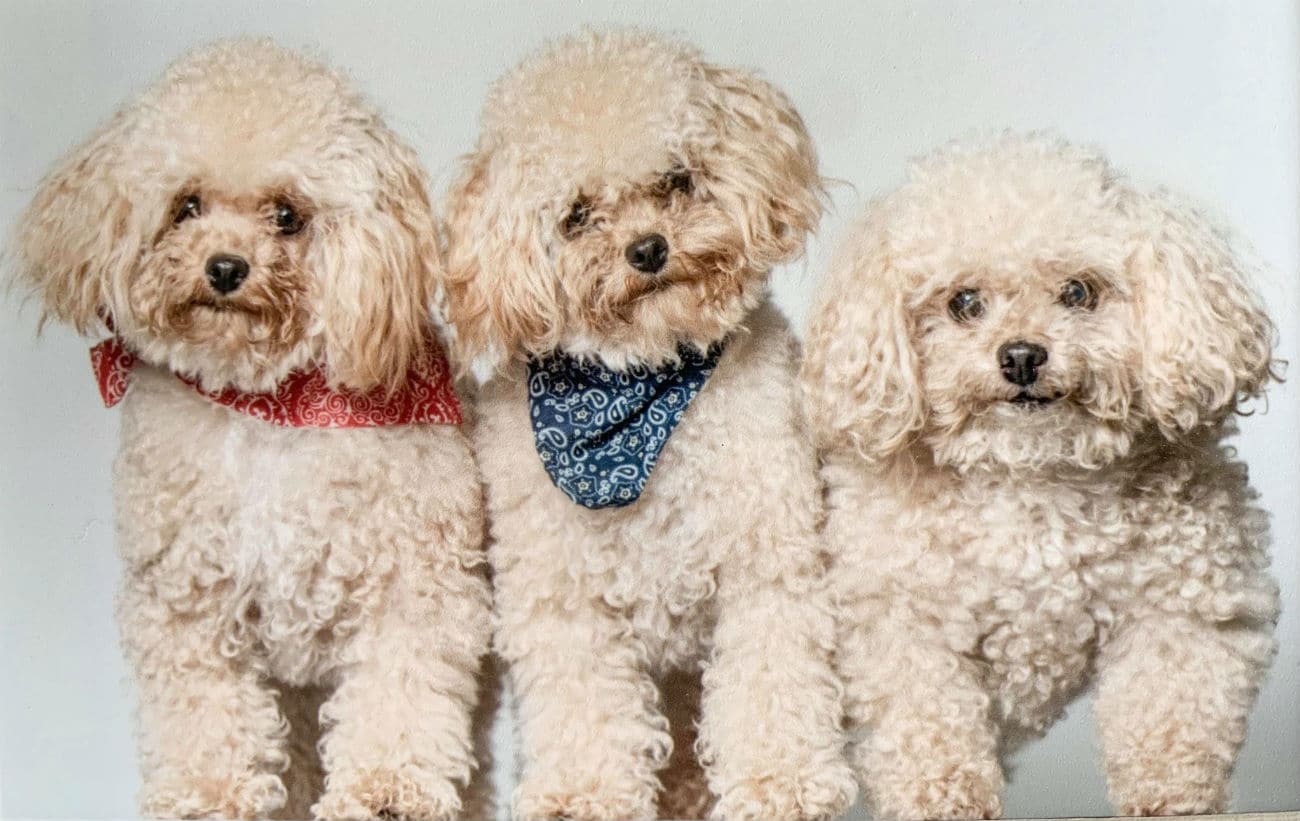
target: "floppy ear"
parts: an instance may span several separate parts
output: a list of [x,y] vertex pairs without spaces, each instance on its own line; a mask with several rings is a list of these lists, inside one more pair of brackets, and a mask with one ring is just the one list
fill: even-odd
[[1272,376],[1274,327],[1249,283],[1246,267],[1234,251],[1228,236],[1192,207],[1177,203],[1164,191],[1144,197],[1141,204],[1146,210],[1145,233],[1132,260],[1142,338],[1142,388],[1145,410],[1167,437],[1187,432],[1203,421],[1215,421],[1247,399],[1260,394]]
[[41,298],[43,305],[42,323],[52,316],[85,334],[113,312],[114,293],[124,286],[131,268],[136,264],[152,227],[161,217],[162,197],[130,190],[123,167],[124,144],[129,131],[128,115],[123,111],[69,155],[41,182],[38,192],[17,223],[12,253],[16,276]]
[[753,267],[763,270],[796,257],[802,252],[807,235],[815,229],[823,212],[824,187],[817,170],[816,153],[802,119],[784,93],[751,72],[706,65],[704,77],[718,95],[715,104],[719,120],[719,147],[726,161],[711,165],[709,190],[717,200],[742,217],[739,222],[745,229],[746,252]]
[[907,291],[893,267],[870,215],[855,225],[849,241],[840,248],[822,284],[805,344],[801,378],[816,439],[821,448],[850,447],[872,462],[880,462],[905,447],[924,423],[926,411],[919,386],[919,366],[912,340],[913,326],[906,300]]
[[311,247],[311,265],[319,274],[323,296],[319,301],[330,382],[362,389],[380,385],[392,388],[401,382],[427,344],[431,327],[429,299],[442,270],[435,222],[427,194],[424,174],[412,150],[387,132],[377,131],[370,135],[378,144],[377,188],[372,202],[322,214]]
[[509,355],[541,351],[554,347],[562,331],[563,318],[554,278],[548,274],[543,219],[524,198],[528,189],[523,164],[481,148],[464,159],[461,173],[450,189],[446,199],[448,261],[446,274],[448,311],[461,350],[456,358],[465,367],[477,356],[490,352]]

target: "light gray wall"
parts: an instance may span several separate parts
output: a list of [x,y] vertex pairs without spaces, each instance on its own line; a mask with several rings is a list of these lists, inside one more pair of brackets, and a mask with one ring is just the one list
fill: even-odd
[[[1244,233],[1274,270],[1262,286],[1282,329],[1282,357],[1296,361],[1300,224],[1297,13],[1292,2],[1022,2],[812,3],[686,2],[591,4],[575,1],[479,6],[473,3],[98,3],[9,0],[0,4],[0,224],[8,227],[46,167],[185,48],[226,34],[260,33],[319,51],[354,74],[419,150],[441,187],[452,161],[474,138],[477,108],[490,80],[548,37],[590,22],[634,23],[681,31],[717,60],[758,67],[793,96],[820,147],[825,174],[843,180],[821,236],[831,242],[870,195],[899,181],[904,158],[974,129],[1054,127],[1075,139],[1099,143],[1138,178],[1166,181],[1214,205]],[[137,782],[130,734],[131,704],[111,616],[117,565],[111,539],[109,469],[117,416],[100,408],[87,363],[86,343],[57,327],[34,339],[35,312],[9,304],[0,313],[0,817],[130,816]],[[1282,650],[1258,705],[1236,779],[1236,810],[1300,808],[1300,748],[1297,488],[1300,396],[1293,381],[1273,391],[1269,413],[1244,420],[1240,445],[1276,526],[1275,569],[1283,584]],[[1006,807],[1011,815],[1107,814],[1088,706],[1084,700],[1046,736],[1015,755]],[[780,303],[802,323],[814,277],[827,261],[826,243],[817,242],[805,264],[781,273],[776,286]]]

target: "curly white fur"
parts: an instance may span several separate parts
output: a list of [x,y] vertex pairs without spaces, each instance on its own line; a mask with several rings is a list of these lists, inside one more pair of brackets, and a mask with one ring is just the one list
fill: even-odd
[[[851,722],[862,732],[854,755],[878,817],[921,818],[996,817],[1003,780],[998,754],[1015,731],[1042,731],[1065,702],[1094,677],[1104,762],[1115,807],[1123,814],[1213,813],[1225,805],[1228,778],[1259,681],[1273,653],[1278,590],[1266,572],[1267,525],[1241,464],[1222,442],[1234,432],[1231,413],[1268,382],[1273,331],[1224,235],[1166,193],[1138,191],[1096,154],[1046,136],[1009,134],[990,142],[950,146],[916,165],[904,187],[873,204],[849,237],[828,277],[813,319],[802,377],[823,455],[829,507],[825,534],[835,556],[834,580],[842,622],[838,659]],[[1000,373],[998,346],[1017,339],[1043,345],[1048,357],[1031,387],[1013,385]],[[954,317],[948,301],[963,290],[978,291],[982,314]],[[1096,298],[1072,307],[1062,290],[1073,279]],[[1013,401],[1023,391],[1048,402]]]
[[[798,255],[821,210],[815,157],[803,124],[783,94],[750,73],[709,65],[690,46],[641,30],[572,36],[528,60],[495,85],[486,105],[480,140],[449,195],[449,298],[467,356],[494,350],[507,361],[481,392],[476,444],[488,490],[497,613],[497,648],[510,665],[521,717],[524,768],[514,812],[524,818],[636,819],[684,814],[711,812],[718,818],[818,818],[840,813],[856,791],[842,752],[839,687],[830,664],[834,622],[824,588],[824,558],[814,536],[821,509],[812,443],[804,433],[794,375],[796,350],[783,318],[765,302],[771,265]],[[641,498],[630,507],[592,511],[575,505],[552,485],[535,451],[523,374],[525,357],[559,348],[616,367],[673,360],[679,343],[703,349],[723,338],[730,339],[713,375],[670,439]],[[653,277],[634,270],[623,257],[627,243],[649,232],[661,233],[672,249],[665,268]]]
[[[358,387],[396,383],[425,343],[426,296],[440,272],[435,225],[415,156],[336,73],[268,43],[238,40],[206,48],[177,61],[158,82],[73,153],[47,178],[18,228],[16,260],[52,315],[85,330],[106,318],[141,360],[123,406],[121,446],[114,470],[117,533],[126,573],[117,614],[139,694],[139,747],[143,773],[142,811],[153,817],[287,817],[370,818],[378,814],[425,819],[453,817],[473,765],[470,726],[479,660],[489,645],[490,596],[483,568],[481,491],[468,439],[455,427],[425,426],[340,430],[281,428],[216,405],[176,378],[181,372],[212,388],[267,389],[295,367],[323,362],[332,381]],[[203,263],[215,252],[239,254],[251,263],[247,281],[223,299],[209,291]],[[279,230],[276,210],[288,203],[305,223],[299,232]]]

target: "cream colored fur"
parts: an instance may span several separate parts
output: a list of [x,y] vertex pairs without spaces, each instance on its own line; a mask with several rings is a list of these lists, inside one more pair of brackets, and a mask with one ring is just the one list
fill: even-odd
[[[1043,136],[1009,134],[993,141],[951,146],[915,165],[905,186],[874,203],[849,235],[825,282],[812,321],[803,375],[828,485],[827,543],[835,554],[834,580],[841,619],[838,661],[858,742],[854,758],[878,818],[997,817],[1004,780],[998,754],[1018,735],[1043,731],[1073,695],[1092,681],[1104,763],[1114,805],[1121,815],[1219,812],[1256,689],[1273,652],[1278,589],[1266,572],[1267,521],[1227,440],[1240,402],[1261,392],[1270,375],[1272,330],[1226,237],[1165,192],[1138,190],[1095,153]],[[1001,377],[995,351],[1018,338],[1042,344],[1050,353],[1032,392],[1058,399],[1043,406],[1009,403],[1020,389]],[[946,305],[963,288],[981,292],[983,315],[958,323]],[[1086,281],[1098,298],[1095,307],[1066,307],[1060,296],[1070,278]]]
[[[125,574],[118,610],[124,647],[136,678],[143,814],[155,817],[220,817],[450,818],[473,768],[470,721],[480,657],[489,647],[490,595],[483,568],[481,490],[468,439],[454,426],[424,425],[336,430],[281,428],[217,405],[177,378],[178,371],[213,387],[265,390],[295,366],[323,362],[332,381],[360,387],[396,383],[425,343],[425,296],[440,274],[433,219],[415,156],[333,71],[264,42],[238,41],[211,46],[182,59],[49,176],[19,226],[16,260],[52,315],[86,331],[107,316],[141,361],[122,407],[121,444],[114,472],[117,535]],[[239,253],[252,264],[247,282],[227,298],[208,290],[203,262],[216,252]],[[286,201],[306,222],[295,234],[277,231],[274,209]],[[174,215],[187,196],[202,197],[202,213],[184,220]]]
[[[825,593],[824,556],[814,537],[821,507],[812,443],[804,431],[795,377],[796,347],[784,320],[765,300],[770,266],[797,255],[821,211],[814,153],[799,117],[782,94],[752,74],[707,64],[691,47],[642,30],[582,34],[559,42],[502,78],[488,97],[480,139],[448,197],[450,299],[466,357],[493,352],[505,360],[480,392],[476,446],[487,486],[497,613],[496,647],[510,666],[522,729],[523,772],[513,809],[522,818],[643,819],[662,813],[705,813],[728,819],[821,818],[841,813],[855,794],[852,776],[842,756],[840,691],[831,666],[834,619]],[[615,366],[672,361],[679,343],[702,349],[728,338],[716,370],[669,440],[640,499],[632,506],[593,511],[577,506],[552,485],[536,453],[524,380],[525,358],[558,348]],[[666,268],[652,277],[632,269],[623,257],[628,242],[651,230],[663,234],[672,249]]]

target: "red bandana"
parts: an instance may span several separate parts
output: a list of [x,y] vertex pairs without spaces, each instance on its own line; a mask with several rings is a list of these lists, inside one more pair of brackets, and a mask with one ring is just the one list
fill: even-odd
[[[381,387],[364,392],[343,388],[330,388],[321,368],[293,372],[270,393],[250,393],[228,388],[218,391],[204,391],[195,380],[177,376],[201,395],[219,404],[270,423],[288,427],[342,428],[374,427],[427,423],[440,424],[461,424],[461,407],[453,387],[449,365],[441,349],[433,345],[428,355],[411,369],[405,383],[390,396]],[[112,407],[122,400],[129,386],[131,372],[137,360],[115,336],[96,345],[90,351],[92,366],[105,407]]]

